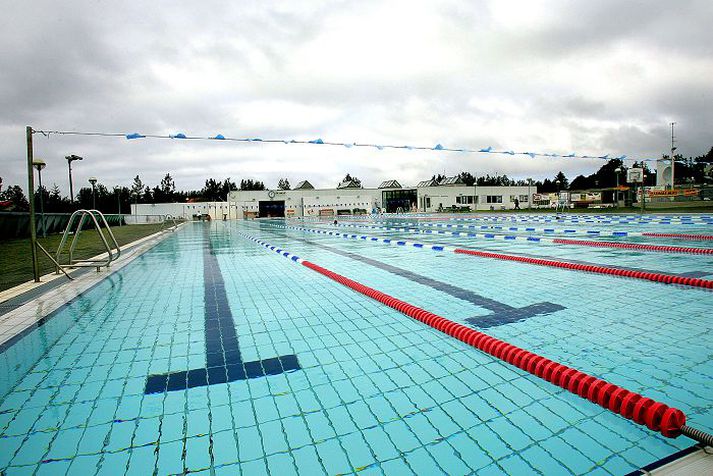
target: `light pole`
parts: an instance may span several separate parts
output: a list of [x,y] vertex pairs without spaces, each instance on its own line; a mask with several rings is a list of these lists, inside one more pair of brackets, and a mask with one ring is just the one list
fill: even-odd
[[528,211],[531,211],[531,206],[532,196],[531,192],[532,178],[529,178],[527,179],[528,183]]
[[43,238],[46,238],[46,233],[44,219],[43,196],[43,192],[41,174],[42,169],[46,168],[46,163],[41,159],[33,159],[33,167],[37,169],[38,173],[40,198],[40,226],[42,233]]
[[119,186],[115,186],[114,189],[115,194],[117,197],[117,206],[118,214],[119,226],[123,225],[122,224],[121,206],[120,199],[120,195],[121,187]]
[[97,178],[92,176],[93,177],[89,177],[88,181],[89,181],[92,187],[92,209],[96,209],[96,208],[95,185],[97,181]]
[[616,190],[615,195],[617,209],[620,205],[619,204],[620,191],[619,190],[619,175],[622,171],[621,167],[617,167],[614,171],[615,172],[616,184]]
[[[558,212],[560,203],[561,203],[560,196],[560,180],[557,179],[555,182],[556,183],[557,195],[556,213]],[[563,207],[563,212],[564,210],[564,205]]]
[[65,158],[68,162],[69,181],[70,191],[70,200],[73,204],[74,202],[73,186],[72,177],[72,167],[71,165],[72,161],[79,160],[83,160],[83,158],[79,156],[75,155],[70,155],[65,157]]
[[474,195],[473,202],[474,200],[473,207],[473,211],[477,212],[478,210],[478,203],[479,203],[477,191],[477,176],[478,175],[474,176]]
[[642,181],[641,190],[642,194],[641,195],[641,209],[642,215],[645,211],[645,181],[646,177],[645,173],[642,173]]

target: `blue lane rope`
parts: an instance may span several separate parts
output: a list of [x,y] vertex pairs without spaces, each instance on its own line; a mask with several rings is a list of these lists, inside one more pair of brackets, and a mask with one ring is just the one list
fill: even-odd
[[[195,140],[216,141],[228,141],[246,143],[250,142],[315,145],[339,146],[349,148],[356,147],[377,149],[378,150],[391,149],[420,150],[446,152],[476,153],[529,156],[531,158],[539,157],[558,158],[574,158],[607,160],[611,159],[638,161],[623,154],[612,158],[609,154],[599,156],[595,155],[579,155],[575,153],[565,154],[507,150],[495,150],[491,147],[475,149],[446,147],[439,143],[433,146],[395,145],[389,144],[375,144],[352,142],[344,142],[326,141],[320,138],[309,140],[283,139],[264,139],[259,137],[245,138],[228,137],[221,134],[213,136],[190,136],[181,132],[167,135],[157,134],[144,134],[137,132],[126,133],[74,131],[46,130],[32,129],[32,133],[40,133],[49,138],[50,134],[63,135],[106,137],[122,137],[128,140],[147,139]],[[637,160],[648,162],[659,160],[655,158],[643,158]]]

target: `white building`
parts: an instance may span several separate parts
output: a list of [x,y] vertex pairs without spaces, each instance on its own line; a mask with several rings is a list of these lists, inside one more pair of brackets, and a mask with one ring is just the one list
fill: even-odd
[[448,177],[439,183],[429,180],[421,182],[416,187],[403,187],[395,180],[384,181],[378,188],[361,188],[352,183],[342,183],[335,189],[315,189],[306,181],[301,182],[292,190],[238,191],[229,193],[228,206],[231,211],[230,218],[276,217],[325,216],[366,213],[381,209],[387,212],[410,211],[434,212],[453,208],[468,208],[472,210],[495,210],[515,208],[515,199],[524,207],[528,206],[528,196],[537,191],[527,186],[465,186],[458,177]]
[[210,215],[212,219],[222,219],[224,214],[226,217],[237,218],[236,209],[230,210],[227,202],[199,202],[177,203],[137,204],[131,204],[131,214],[139,217],[137,222],[140,223],[144,220],[150,223],[152,215],[169,215],[186,219],[190,219],[195,215],[201,215],[206,214]]
[[230,192],[225,202],[164,203],[156,204],[132,204],[132,215],[168,215],[190,219],[195,215],[209,214],[212,219],[225,219],[268,217],[309,217],[372,213],[381,209],[389,213],[403,211],[437,212],[451,209],[490,210],[513,209],[517,198],[521,208],[527,208],[529,197],[538,191],[533,187],[523,186],[465,186],[458,177],[448,177],[439,183],[432,180],[423,181],[412,187],[403,187],[395,180],[384,181],[376,188],[361,188],[352,182],[342,183],[335,189],[316,189],[307,181],[300,182],[293,190],[237,191]]

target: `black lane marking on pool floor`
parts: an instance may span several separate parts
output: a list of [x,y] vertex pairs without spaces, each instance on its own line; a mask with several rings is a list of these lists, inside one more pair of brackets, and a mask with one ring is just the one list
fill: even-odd
[[145,394],[151,394],[230,382],[279,374],[289,371],[302,369],[295,354],[248,362],[243,362],[233,318],[228,301],[224,283],[217,259],[210,240],[209,233],[210,228],[206,227],[206,243],[204,255],[205,331],[206,367],[147,376]]
[[291,236],[287,238],[306,243],[336,254],[362,262],[415,282],[432,288],[491,311],[490,315],[472,317],[464,320],[481,329],[485,329],[511,323],[519,322],[534,316],[550,314],[565,309],[563,305],[547,302],[537,303],[520,308],[516,308],[501,302],[479,295],[474,292],[391,265],[354,253],[342,250],[309,240]]

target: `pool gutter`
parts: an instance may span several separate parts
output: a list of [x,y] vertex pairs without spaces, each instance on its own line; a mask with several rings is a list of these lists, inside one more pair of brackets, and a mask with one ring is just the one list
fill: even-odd
[[644,475],[659,476],[695,476],[707,474],[713,474],[713,447],[702,447],[699,445],[694,445],[628,474],[627,476],[640,476]]

